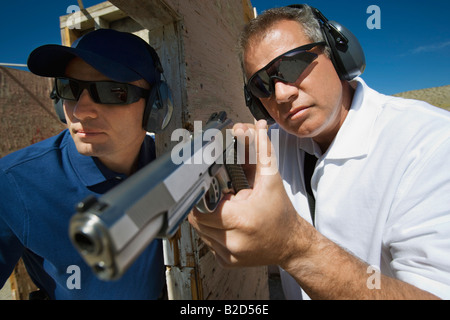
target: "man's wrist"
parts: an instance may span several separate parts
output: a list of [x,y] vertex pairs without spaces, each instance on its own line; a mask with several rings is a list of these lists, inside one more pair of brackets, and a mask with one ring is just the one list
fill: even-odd
[[318,237],[321,237],[317,230],[305,220],[298,215],[297,224],[292,229],[294,230],[287,244],[286,254],[280,262],[280,267],[290,274],[296,274],[311,264],[313,256],[317,255],[317,248],[319,241]]

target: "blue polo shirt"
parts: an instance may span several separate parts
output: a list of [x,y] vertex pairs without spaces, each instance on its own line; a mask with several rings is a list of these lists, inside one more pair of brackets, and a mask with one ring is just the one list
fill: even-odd
[[[35,285],[47,292],[51,299],[157,299],[164,284],[164,271],[161,240],[154,240],[123,276],[117,281],[106,282],[98,279],[73,246],[68,236],[69,219],[75,214],[75,205],[89,195],[99,196],[120,183],[127,177],[113,172],[104,166],[96,158],[80,155],[67,129],[56,136],[6,156],[0,160],[0,288],[4,284],[21,256]],[[139,159],[139,169],[150,162],[155,158],[155,148],[153,140],[147,136],[141,148]]]

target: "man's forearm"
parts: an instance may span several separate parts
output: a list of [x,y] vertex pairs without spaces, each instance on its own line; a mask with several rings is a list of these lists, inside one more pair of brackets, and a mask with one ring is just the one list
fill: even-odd
[[312,299],[437,299],[437,297],[412,285],[404,282],[381,274],[377,274],[377,285],[372,286],[369,277],[374,275],[367,272],[369,266],[322,235],[318,231],[313,231],[314,237],[312,240],[309,250],[300,256],[293,256],[281,267],[291,274],[305,291]]

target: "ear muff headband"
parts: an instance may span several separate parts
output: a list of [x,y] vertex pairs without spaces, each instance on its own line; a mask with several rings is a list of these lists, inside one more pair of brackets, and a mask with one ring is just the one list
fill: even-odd
[[[322,33],[327,44],[331,51],[331,59],[338,74],[341,79],[349,81],[360,75],[364,72],[366,64],[364,52],[356,36],[346,28],[346,27],[335,21],[330,21],[317,9],[313,7],[310,7],[319,23],[321,28]],[[302,9],[306,6],[302,4],[287,6],[296,9]]]

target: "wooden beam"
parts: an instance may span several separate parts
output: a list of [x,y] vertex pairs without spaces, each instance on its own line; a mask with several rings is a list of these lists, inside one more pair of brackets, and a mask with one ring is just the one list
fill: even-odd
[[244,21],[247,23],[253,19],[255,18],[255,11],[253,6],[250,0],[242,0],[244,16]]
[[78,5],[80,8],[80,10],[84,10],[84,6],[82,0],[77,0],[78,4]]
[[128,16],[121,10],[109,2],[107,1],[86,9],[82,9],[79,11],[66,15],[60,17],[60,25],[61,29],[66,27],[72,30],[74,29],[79,31],[93,29],[102,27],[102,24],[98,23],[98,19],[104,20],[104,24],[119,20]]
[[111,1],[111,2],[126,13],[129,16],[145,28],[151,30],[154,28],[155,24],[152,20],[157,19],[159,25],[163,25],[172,24],[177,21],[181,19],[180,15],[171,7],[164,1],[160,0],[144,1],[115,0],[114,0]]

